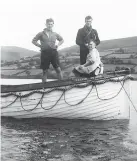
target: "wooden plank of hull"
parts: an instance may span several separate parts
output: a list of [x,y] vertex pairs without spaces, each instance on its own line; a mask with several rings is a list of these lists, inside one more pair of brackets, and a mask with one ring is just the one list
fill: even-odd
[[[56,106],[55,105],[52,109],[48,109],[53,106],[60,97],[62,95],[62,91],[54,91],[50,93],[45,95],[43,100],[42,107],[41,107],[40,103],[34,110],[30,111],[25,111],[21,106],[19,99],[13,104],[7,107],[1,109],[1,116],[9,116],[17,118],[24,118],[45,117],[63,118],[72,119],[88,119],[92,120],[117,119],[128,119],[129,117],[129,103],[126,95],[123,89],[118,95],[117,94],[121,88],[121,84],[120,83],[116,83],[108,82],[108,83],[97,85],[98,93],[100,98],[110,98],[116,95],[117,95],[117,97],[116,97],[112,99],[103,101],[98,98],[97,95],[95,87],[93,89],[86,99],[81,103],[77,105],[73,106],[67,104],[64,99],[64,94]],[[72,104],[76,104],[86,96],[90,91],[92,87],[92,85],[84,88],[73,88],[65,93],[65,97],[68,103]],[[27,110],[34,108],[40,99],[41,95],[37,93],[30,96],[26,98],[23,98],[22,101],[23,107]],[[2,106],[5,106],[11,103],[15,98],[14,96],[10,97],[2,97]],[[128,89],[129,81],[126,81],[124,86],[128,92]],[[21,94],[29,93],[29,91],[25,92]]]

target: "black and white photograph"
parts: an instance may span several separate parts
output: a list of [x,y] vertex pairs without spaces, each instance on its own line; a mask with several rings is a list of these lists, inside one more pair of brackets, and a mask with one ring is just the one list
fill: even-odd
[[0,152],[1,161],[137,161],[137,0],[71,0],[67,1],[63,0],[2,0],[0,3],[0,34],[0,58],[1,62],[0,69],[1,75],[0,79],[1,91],[0,97],[1,113],[1,143]]

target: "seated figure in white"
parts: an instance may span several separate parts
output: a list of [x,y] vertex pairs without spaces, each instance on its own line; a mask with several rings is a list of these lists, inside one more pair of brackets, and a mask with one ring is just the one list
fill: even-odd
[[74,68],[74,71],[73,69],[74,74],[78,74],[82,76],[82,73],[84,77],[84,74],[88,76],[88,75],[91,76],[95,76],[101,74],[103,74],[103,64],[100,59],[100,55],[97,49],[96,50],[96,45],[94,41],[92,39],[88,45],[89,49],[89,54],[87,55],[87,59],[85,64],[81,65],[78,66]]

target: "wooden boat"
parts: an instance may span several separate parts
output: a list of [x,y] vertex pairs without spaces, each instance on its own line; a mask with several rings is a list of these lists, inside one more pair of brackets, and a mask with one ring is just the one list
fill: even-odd
[[98,76],[93,78],[73,78],[65,80],[59,81],[51,81],[44,84],[40,83],[35,83],[16,85],[1,85],[1,116],[3,117],[26,118],[47,117],[54,118],[77,119],[101,120],[122,119],[129,119],[129,113],[130,103],[126,94],[130,94],[130,84],[131,76],[128,74],[120,72],[116,73]]

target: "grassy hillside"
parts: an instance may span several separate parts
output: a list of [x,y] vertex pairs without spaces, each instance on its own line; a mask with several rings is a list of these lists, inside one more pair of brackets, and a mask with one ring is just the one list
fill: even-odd
[[137,36],[133,37],[124,38],[116,39],[101,41],[101,43],[98,47],[99,51],[110,50],[110,49],[119,48],[128,48],[128,49],[132,48],[136,51],[134,52],[137,52]]
[[33,56],[37,54],[39,52],[35,52],[35,51],[23,48],[14,46],[2,46],[1,49],[1,60],[5,60],[9,61],[14,60],[18,60],[22,57],[29,56]]
[[[112,49],[119,48],[127,48],[134,52],[137,52],[137,36],[133,37],[131,37],[125,38],[116,39],[101,41],[101,42],[98,47],[97,47],[100,52],[104,52],[105,51],[107,52]],[[79,52],[79,48],[78,45],[75,45],[61,50],[60,51],[59,50],[60,54],[65,53],[74,53]]]

